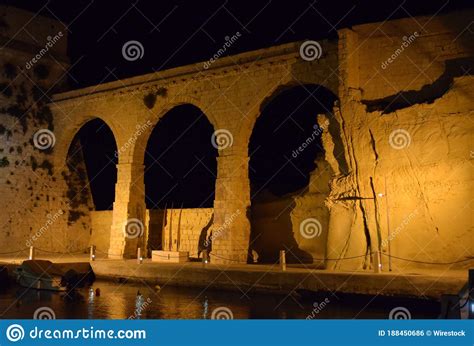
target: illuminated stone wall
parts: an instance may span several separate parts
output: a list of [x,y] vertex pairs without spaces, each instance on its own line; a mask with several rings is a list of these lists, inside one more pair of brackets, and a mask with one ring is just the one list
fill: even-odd
[[[471,96],[473,92],[472,63],[472,31],[466,29],[469,25],[469,14],[457,14],[428,18],[406,19],[377,24],[364,25],[339,32],[339,52],[341,73],[344,77],[339,93],[341,103],[335,109],[333,123],[340,131],[343,150],[326,152],[326,157],[336,174],[331,183],[331,192],[326,204],[330,210],[328,258],[348,258],[381,250],[384,270],[388,269],[388,254],[413,261],[430,262],[455,262],[472,256],[473,235],[470,200],[472,189],[472,119],[474,104]],[[345,269],[370,268],[370,256],[360,258],[329,262],[329,267]],[[396,271],[418,267],[434,268],[432,266],[392,258],[392,269]],[[385,66],[381,66],[416,29],[420,34]],[[332,147],[339,140],[326,133],[323,137],[324,147]],[[348,163],[349,175],[341,172],[341,163]],[[469,266],[467,262],[454,265],[458,267]]]
[[[89,240],[89,205],[78,205],[74,212],[83,212],[73,223],[70,219],[71,203],[67,196],[69,188],[83,188],[65,184],[64,175],[70,172],[63,161],[60,165],[54,165],[54,148],[49,145],[49,138],[37,135],[48,131],[57,132],[56,122],[48,105],[52,93],[65,90],[64,74],[69,65],[66,55],[67,39],[67,31],[62,24],[54,20],[40,16],[33,17],[32,13],[6,6],[0,6],[0,40],[2,47],[0,55],[0,217],[0,252],[14,252],[32,245],[43,250],[59,252],[75,252],[86,247]],[[77,168],[81,168],[83,163],[79,161]]]
[[[149,250],[145,253],[150,257],[152,250],[170,249],[170,234],[171,236],[171,247],[172,251],[177,251],[179,242],[179,251],[188,251],[191,257],[198,258],[198,253],[200,253],[205,245],[205,241],[210,235],[208,231],[212,222],[213,208],[194,208],[192,209],[166,209],[166,220],[163,220],[164,210],[155,209],[151,210],[147,210],[144,225],[143,237],[139,243],[143,250]],[[110,231],[112,224],[113,211],[91,211],[91,226],[92,230],[91,234],[90,245],[94,245],[98,251],[102,254],[108,251],[110,244]],[[164,246],[161,245],[164,240]]]
[[[23,208],[13,202],[13,194],[24,200],[37,196],[40,190],[31,195],[21,194],[5,182],[1,188],[11,195],[2,209],[9,210],[10,228],[2,230],[8,240],[18,242],[29,237],[29,227],[46,215],[49,210],[66,205],[68,198],[60,198],[68,188],[63,172],[68,150],[75,134],[88,121],[98,117],[107,123],[114,135],[119,153],[118,174],[113,212],[100,220],[99,213],[92,216],[93,229],[110,223],[108,254],[110,258],[134,257],[138,246],[157,245],[161,240],[153,230],[163,224],[163,211],[146,211],[144,191],[144,158],[146,145],[152,129],[169,110],[184,103],[192,104],[201,109],[216,130],[225,130],[229,134],[228,145],[220,148],[212,224],[207,232],[214,235],[211,259],[217,263],[247,262],[249,248],[259,252],[278,252],[285,237],[303,262],[333,269],[371,269],[373,252],[382,251],[383,266],[386,271],[388,254],[402,258],[424,262],[454,262],[469,254],[473,245],[470,199],[472,188],[472,131],[473,95],[472,78],[466,68],[472,62],[472,30],[467,30],[472,11],[427,18],[405,19],[362,25],[338,31],[338,40],[320,42],[323,54],[318,60],[306,61],[299,56],[301,41],[218,59],[207,69],[200,63],[54,95],[49,105],[54,117],[52,124],[56,142],[52,154],[38,153],[40,164],[47,156],[51,162],[52,175],[43,168],[40,186],[55,194],[60,206],[41,198],[37,203],[39,209],[18,216],[13,215]],[[331,116],[319,115],[318,124],[329,123],[323,134],[324,157],[317,160],[318,169],[312,172],[308,188],[296,197],[286,196],[294,207],[284,216],[285,222],[267,221],[287,204],[277,200],[251,208],[248,168],[248,144],[255,123],[262,111],[262,107],[288,87],[315,83],[333,92],[338,98]],[[83,215],[72,224],[58,223],[55,241],[64,249],[77,248],[90,243],[96,235],[90,238],[89,202],[83,205]],[[210,220],[212,209],[183,211],[182,245],[193,254],[196,250],[198,235]],[[24,144],[34,133],[33,128],[26,134],[13,134],[3,142],[10,163],[9,148]],[[125,237],[124,227],[131,218],[143,222],[144,237]],[[31,167],[1,167],[3,180],[26,169],[24,179],[38,180]],[[393,271],[425,266],[392,258]],[[267,237],[251,244],[251,224],[261,229]],[[14,117],[2,114],[2,120],[14,122]],[[105,237],[100,241],[102,248],[107,247]],[[276,229],[274,238],[268,228]],[[80,240],[74,240],[70,234],[78,235]]]

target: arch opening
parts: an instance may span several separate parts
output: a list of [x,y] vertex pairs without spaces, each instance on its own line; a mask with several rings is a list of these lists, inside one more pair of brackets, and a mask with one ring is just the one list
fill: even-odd
[[198,107],[190,104],[184,104],[173,108],[162,117],[152,131],[146,146],[144,161],[145,165],[145,196],[149,217],[148,250],[160,250],[189,251],[191,257],[197,257],[205,235],[206,226],[212,218],[217,170],[217,150],[212,144],[211,139],[214,129],[207,117]]
[[117,178],[117,170],[116,165],[118,160],[116,156],[117,148],[113,132],[107,124],[99,118],[95,118],[84,124],[75,135],[69,147],[66,159],[66,164],[67,170],[63,172],[63,176],[67,184],[67,189],[66,196],[68,200],[70,208],[68,220],[70,223],[76,221],[82,216],[88,215],[88,211],[103,211],[112,210],[115,197],[115,186]]
[[[250,214],[252,251],[257,253],[258,261],[265,263],[277,261],[280,250],[286,250],[288,262],[312,262],[312,256],[304,251],[298,240],[298,214],[305,214],[311,218],[310,207],[305,210],[298,209],[296,201],[303,196],[308,196],[314,188],[314,181],[320,179],[321,171],[328,167],[321,163],[324,159],[324,150],[321,139],[322,132],[327,130],[327,124],[318,124],[318,114],[331,114],[336,97],[331,91],[319,85],[304,85],[284,89],[262,106],[260,115],[255,124],[249,143],[249,175],[251,190],[251,210]],[[314,207],[320,207],[318,201],[313,201]]]

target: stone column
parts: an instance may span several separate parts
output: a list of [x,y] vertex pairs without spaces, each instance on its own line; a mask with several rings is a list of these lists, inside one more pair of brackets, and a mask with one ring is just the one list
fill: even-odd
[[246,148],[232,147],[221,151],[218,160],[218,174],[216,182],[216,189],[214,205],[214,223],[212,229],[212,246],[211,259],[212,263],[246,263],[248,254],[250,234],[250,223],[248,217],[248,213],[250,206],[250,187],[248,173],[248,165],[249,159]]
[[108,253],[109,258],[115,258],[115,259],[136,257],[137,247],[143,242],[143,238],[145,234],[145,213],[146,209],[145,205],[144,186],[144,166],[141,164],[136,164],[131,162],[117,164],[117,178],[115,198],[110,238],[110,245]]

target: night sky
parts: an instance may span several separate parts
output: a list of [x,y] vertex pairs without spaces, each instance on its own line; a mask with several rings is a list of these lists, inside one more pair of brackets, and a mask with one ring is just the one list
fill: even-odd
[[[470,1],[296,1],[140,1],[63,1],[0,1],[2,3],[29,10],[64,22],[69,28],[69,55],[72,67],[69,73],[69,85],[73,89],[207,60],[223,45],[224,37],[240,32],[242,36],[225,54],[233,54],[305,39],[335,38],[337,29],[357,24],[414,16],[448,12],[472,6]],[[147,207],[154,208],[169,205],[192,207],[212,207],[217,152],[211,145],[209,139],[214,129],[203,115],[191,106],[185,106],[171,111],[178,114],[163,117],[149,142],[146,158]],[[278,195],[298,190],[307,185],[309,172],[315,168],[314,160],[318,152],[322,152],[319,141],[315,141],[310,149],[284,169],[278,169],[287,162],[296,143],[300,143],[313,132],[314,115],[321,112],[321,105],[307,103],[280,127],[282,120],[312,90],[310,85],[308,89],[296,90],[282,95],[269,104],[256,124],[249,151],[256,156],[250,158],[252,193],[267,189]],[[104,123],[96,122],[82,129],[79,135],[84,151],[89,177],[93,177],[92,190],[97,209],[111,209],[116,175],[114,158],[112,154],[115,150],[113,136]],[[123,44],[131,40],[137,40],[145,46],[143,59],[131,62],[124,59],[121,52]],[[172,145],[173,139],[190,123],[196,120],[196,124],[186,139]],[[329,108],[335,97],[321,91],[321,102]]]

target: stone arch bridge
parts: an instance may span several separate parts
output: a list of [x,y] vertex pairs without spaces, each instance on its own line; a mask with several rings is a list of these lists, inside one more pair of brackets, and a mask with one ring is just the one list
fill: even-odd
[[[219,229],[231,217],[227,230],[213,240],[212,255],[215,262],[247,262],[250,234],[249,138],[263,107],[288,87],[317,85],[333,94],[335,102],[329,116],[315,114],[319,123],[329,124],[321,136],[326,155],[316,165],[323,167],[322,174],[311,176],[308,191],[293,200],[297,210],[291,213],[291,221],[295,238],[302,221],[316,217],[321,223],[321,238],[297,238],[298,246],[331,269],[371,269],[375,253],[381,253],[383,268],[400,269],[434,264],[448,266],[467,267],[472,256],[472,220],[469,206],[472,200],[472,115],[474,111],[472,73],[472,31],[467,29],[471,23],[472,11],[430,17],[409,18],[361,25],[339,30],[337,41],[320,41],[323,55],[310,62],[300,56],[300,43],[292,43],[219,59],[209,66],[195,64],[55,95],[50,106],[53,111],[56,141],[53,168],[58,175],[64,165],[69,147],[76,132],[90,119],[101,118],[113,131],[119,152],[116,191],[110,230],[109,256],[115,258],[134,257],[139,240],[124,237],[124,226],[131,217],[142,221],[145,215],[144,176],[144,151],[152,129],[166,113],[178,105],[190,104],[199,108],[216,130],[224,129],[232,135],[233,144],[218,152],[215,191],[213,229]],[[419,30],[416,39],[400,53],[404,38]]]
[[284,90],[293,86],[316,84],[338,94],[338,69],[337,42],[322,41],[321,45],[324,53],[321,58],[309,62],[300,57],[300,43],[293,43],[222,58],[216,61],[207,69],[200,63],[68,92],[55,95],[51,107],[55,117],[55,130],[54,167],[59,170],[65,166],[67,153],[74,136],[85,123],[94,118],[100,118],[112,129],[118,148],[118,172],[108,255],[112,258],[132,257],[136,254],[137,240],[125,237],[124,226],[132,217],[144,221],[145,200],[144,175],[144,160],[147,141],[153,128],[166,113],[175,107],[184,104],[194,105],[202,111],[216,130],[223,129],[231,134],[232,145],[219,151],[214,209],[214,228],[222,225],[228,216],[242,210],[223,236],[216,237],[213,242],[213,252],[218,256],[215,261],[233,261],[246,262],[249,248],[250,226],[247,214],[250,204],[250,188],[248,174],[248,143],[256,120],[261,112],[263,105]]

